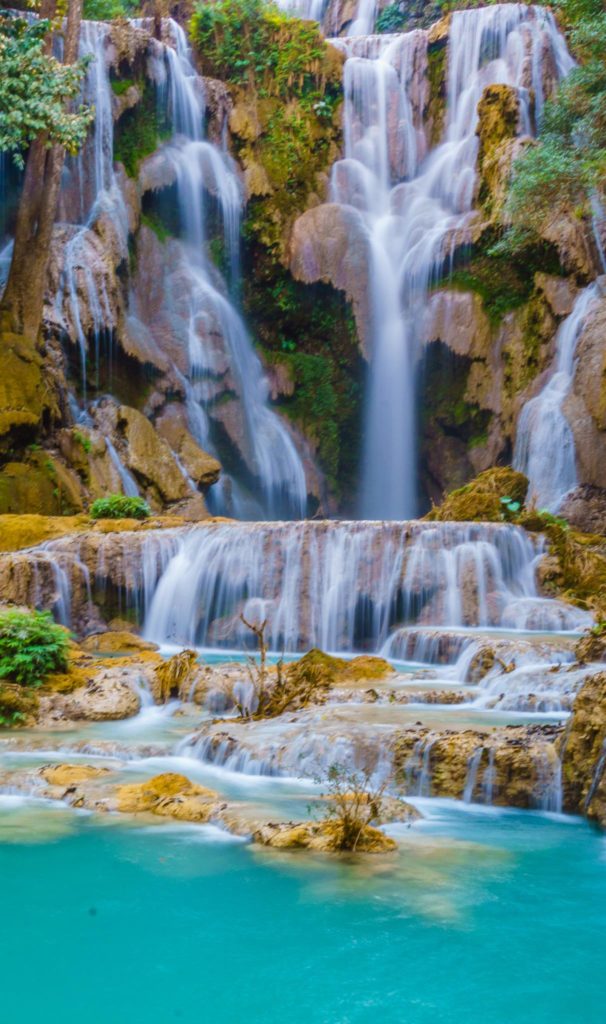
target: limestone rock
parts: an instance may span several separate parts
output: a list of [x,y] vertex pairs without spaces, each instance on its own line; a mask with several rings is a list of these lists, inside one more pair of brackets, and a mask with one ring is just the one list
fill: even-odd
[[114,630],[109,632],[97,633],[87,636],[80,644],[81,650],[101,654],[112,654],[117,653],[132,654],[144,651],[157,651],[159,646],[135,634],[121,630]]
[[492,340],[492,332],[479,295],[471,292],[441,290],[430,296],[427,306],[422,329],[422,339],[425,344],[439,340],[458,355],[474,358],[486,358],[489,352]]
[[478,163],[479,175],[479,201],[491,216],[498,215],[504,204],[512,159],[509,143],[516,138],[519,130],[520,115],[519,100],[517,90],[510,86],[502,84],[492,84],[485,88],[478,106],[478,125],[476,134],[479,138]]
[[148,486],[153,487],[164,501],[175,501],[186,497],[189,492],[188,486],[166,441],[158,435],[150,421],[141,413],[127,406],[121,406],[118,411],[117,429],[123,434],[127,446],[126,455],[126,465]]
[[370,260],[367,231],[360,213],[352,207],[346,207],[335,204],[323,204],[306,211],[294,223],[290,243],[290,268],[295,279],[308,283],[323,281],[344,292],[353,305],[359,335],[365,348],[370,339],[368,282],[368,267]]
[[22,436],[24,432],[29,432],[32,437],[38,429],[44,412],[49,406],[49,396],[43,381],[43,360],[33,343],[19,335],[3,332],[0,336],[0,351],[2,362],[2,372],[0,376],[0,450],[6,450],[10,445],[10,440],[16,431]]
[[63,706],[63,717],[75,720],[106,721],[119,720],[133,716],[139,711],[140,703],[135,687],[140,684],[143,673],[139,667],[131,669],[119,667],[105,669],[95,674],[87,686],[76,691],[65,699]]
[[396,851],[397,843],[378,829],[368,825],[361,829],[355,851],[343,846],[342,830],[339,824],[331,821],[324,822],[276,823],[267,823],[253,833],[253,841],[261,845],[279,849],[306,849],[316,852],[328,852],[383,853]]
[[185,776],[174,773],[164,773],[142,783],[119,786],[116,795],[116,810],[125,813],[149,813],[178,820],[200,823],[205,823],[221,808],[222,804],[217,794],[205,787],[194,784]]
[[600,673],[587,679],[576,698],[572,716],[567,725],[560,747],[565,808],[574,813],[583,813],[606,828],[606,673]]
[[584,533],[606,535],[606,489],[584,484],[576,488],[568,494],[560,510],[560,514],[573,526]]
[[218,481],[221,470],[221,464],[211,455],[203,450],[195,441],[187,429],[185,408],[174,403],[170,403],[156,422],[156,428],[159,435],[167,441],[173,451],[177,454],[190,477],[202,488],[207,488]]
[[101,778],[112,773],[109,768],[83,764],[53,764],[45,766],[40,769],[40,774],[51,786],[69,787],[93,779]]

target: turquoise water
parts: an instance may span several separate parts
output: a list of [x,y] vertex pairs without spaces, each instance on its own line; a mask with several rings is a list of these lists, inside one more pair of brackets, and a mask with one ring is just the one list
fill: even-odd
[[3,798],[0,807],[0,863],[3,881],[1,961],[3,1021],[73,1024],[166,1024],[171,1021],[335,1024],[455,1022],[459,1024],[596,1024],[604,1019],[603,973],[606,918],[606,839],[581,822],[521,813],[469,810],[432,800],[429,821],[403,832],[401,852],[395,859],[367,858],[358,862],[258,851],[206,828],[162,826],[130,828],[108,816],[104,821],[56,807]]

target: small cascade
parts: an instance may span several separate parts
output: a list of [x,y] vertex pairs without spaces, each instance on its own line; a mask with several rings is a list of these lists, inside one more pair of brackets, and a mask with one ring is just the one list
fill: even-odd
[[91,339],[94,347],[94,364],[98,369],[101,347],[108,340],[106,326],[112,319],[109,296],[105,280],[94,273],[90,263],[98,240],[92,231],[102,221],[107,244],[111,243],[122,257],[127,257],[128,218],[125,203],[114,172],[112,94],[106,55],[110,37],[110,26],[102,22],[83,21],[80,35],[80,57],[90,61],[83,89],[83,102],[95,108],[95,118],[91,137],[77,158],[68,162],[69,173],[66,188],[77,192],[80,224],[65,241],[62,254],[63,266],[55,303],[58,321],[78,344],[80,349],[82,393],[85,399],[87,390],[87,368]]
[[463,795],[463,801],[466,803],[472,803],[478,780],[478,774],[485,748],[482,744],[474,752],[468,760],[467,772]]
[[554,747],[550,747],[538,752],[535,756],[536,779],[534,797],[536,809],[553,813],[561,813],[563,802],[562,775],[562,764]]
[[520,133],[529,133],[540,116],[545,93],[543,75],[549,67],[559,79],[574,66],[551,13],[543,8],[514,4],[500,4],[452,13],[449,29],[446,120],[442,141],[428,155],[428,131],[423,119],[428,100],[427,35],[421,30],[398,36],[374,36],[334,41],[345,50],[344,87],[345,158],[333,165],[331,201],[360,210],[368,235],[370,256],[369,281],[372,356],[365,437],[365,457],[362,487],[362,515],[398,519],[415,514],[417,501],[415,485],[414,383],[423,318],[429,286],[450,270],[455,249],[470,241],[470,222],[476,193],[477,106],[486,85],[507,84],[517,89]]
[[109,437],[105,437],[105,441],[110,458],[118,474],[124,495],[133,497],[140,495],[140,490],[133,476],[128,470],[120,458],[116,449]]
[[431,752],[437,738],[430,733],[415,742],[412,752],[405,766],[404,773],[406,794],[410,796],[427,797],[431,796],[432,786],[431,759]]
[[573,383],[576,345],[588,314],[599,294],[598,285],[594,283],[580,292],[571,313],[561,324],[556,334],[555,366],[539,394],[525,404],[519,417],[514,456],[514,466],[529,477],[528,500],[534,501],[539,507],[554,512],[558,511],[565,497],[577,484],[574,435],[562,407]]
[[493,804],[496,780],[495,753],[494,747],[490,747],[488,751],[488,762],[482,779],[481,786],[482,802],[488,806]]

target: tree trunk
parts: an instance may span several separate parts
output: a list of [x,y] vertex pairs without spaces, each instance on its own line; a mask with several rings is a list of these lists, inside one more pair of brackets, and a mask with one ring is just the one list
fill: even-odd
[[[65,154],[62,146],[47,147],[45,135],[32,142],[27,159],[23,188],[17,215],[13,254],[6,288],[0,307],[0,317],[3,330],[23,335],[35,342],[40,328],[51,239],[56,214]],[[82,9],[82,0],[69,0],[64,43],[64,63],[71,64],[77,60]],[[43,0],[40,17],[53,18],[57,0]],[[53,44],[49,35],[48,48]]]

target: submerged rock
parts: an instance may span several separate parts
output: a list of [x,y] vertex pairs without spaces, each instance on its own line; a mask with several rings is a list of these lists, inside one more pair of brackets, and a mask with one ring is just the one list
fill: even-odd
[[342,826],[337,822],[325,821],[321,822],[279,823],[269,823],[256,830],[253,834],[253,841],[261,845],[279,849],[305,849],[315,852],[383,853],[396,851],[397,843],[379,829],[367,824],[361,829],[355,848],[344,847]]

